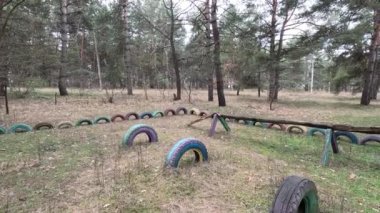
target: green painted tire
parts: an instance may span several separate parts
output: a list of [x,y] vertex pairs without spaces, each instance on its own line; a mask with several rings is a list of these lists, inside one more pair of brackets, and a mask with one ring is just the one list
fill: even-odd
[[77,121],[75,125],[75,126],[79,127],[77,126],[83,126],[84,124],[89,125],[93,125],[93,124],[92,120],[88,119],[81,119]]
[[105,123],[101,123],[99,122],[104,121],[106,123],[110,123],[111,121],[109,117],[105,116],[102,116],[95,118],[93,122],[93,124],[103,124]]
[[319,213],[319,200],[316,186],[313,182],[305,178],[296,176],[288,176],[282,183],[277,192],[271,208],[271,213],[295,213],[299,212],[310,213]]
[[0,126],[0,136],[2,134],[6,134],[7,131],[6,130],[4,127]]
[[160,111],[154,111],[152,114],[154,118],[163,117],[164,117],[164,113]]
[[19,124],[15,124],[10,127],[8,131],[8,132],[13,133],[19,133],[30,132],[34,129],[32,127],[26,124],[20,123]]

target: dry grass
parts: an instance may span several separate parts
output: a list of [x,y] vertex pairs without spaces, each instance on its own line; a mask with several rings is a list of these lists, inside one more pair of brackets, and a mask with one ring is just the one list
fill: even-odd
[[[226,134],[219,126],[217,135],[213,138],[207,138],[207,131],[210,124],[207,120],[190,128],[185,125],[196,118],[192,116],[174,116],[176,117],[123,122],[62,130],[52,130],[23,134],[0,136],[0,204],[0,212],[62,212],[153,212],[157,211],[174,212],[268,212],[276,187],[285,176],[293,174],[305,176],[316,181],[320,193],[322,212],[380,212],[380,188],[379,175],[380,165],[379,146],[374,145],[372,150],[354,147],[344,154],[333,158],[331,167],[327,168],[320,167],[318,163],[321,151],[320,141],[307,139],[306,137],[292,137],[279,132],[255,128],[251,129],[232,123],[232,133]],[[269,111],[269,107],[264,98],[253,97],[254,91],[245,90],[240,97],[234,96],[233,92],[227,92],[228,107],[220,109],[216,107],[216,103],[207,103],[205,91],[194,91],[192,103],[171,101],[173,91],[166,92],[165,97],[158,91],[149,91],[149,101],[144,100],[143,91],[135,91],[136,95],[129,97],[119,93],[115,98],[116,104],[103,104],[100,92],[86,91],[87,95],[59,98],[58,105],[54,105],[54,97],[49,89],[39,90],[39,98],[23,100],[11,100],[11,116],[1,115],[2,123],[8,126],[12,123],[19,122],[35,124],[41,121],[58,122],[64,120],[74,121],[80,118],[121,113],[160,110],[182,106],[189,108],[196,106],[202,109],[240,115],[280,118],[287,118],[297,120],[331,122],[338,120],[342,122],[353,124],[364,122],[359,118],[369,118],[368,125],[380,125],[378,119],[370,119],[380,117],[379,102],[370,107],[358,107],[358,100],[347,95],[336,97],[322,93],[311,96],[301,93],[284,93],[283,98],[275,107],[276,111]],[[205,143],[209,151],[210,162],[197,166],[188,165],[173,173],[163,169],[165,156],[176,141],[185,137],[196,137]],[[151,125],[156,129],[159,135],[159,143],[147,144],[140,138],[141,142],[128,150],[120,146],[122,135],[131,125],[142,122]],[[350,174],[355,174],[357,178],[349,179]],[[351,121],[346,117],[358,117]]]

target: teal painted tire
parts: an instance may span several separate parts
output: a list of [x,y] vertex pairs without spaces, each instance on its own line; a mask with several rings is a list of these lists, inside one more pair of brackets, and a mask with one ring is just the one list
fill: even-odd
[[89,125],[93,125],[93,124],[92,120],[88,119],[81,119],[77,121],[75,125],[75,126],[79,127],[77,126]]
[[356,135],[350,132],[344,131],[335,131],[334,133],[335,141],[336,141],[341,137],[345,137],[349,139],[352,144],[359,144],[358,141],[359,141]]
[[163,117],[164,117],[164,113],[160,111],[154,111],[152,114],[154,118]]
[[195,161],[197,162],[208,161],[208,154],[206,146],[200,141],[196,139],[192,138],[186,138],[177,142],[172,148],[169,152],[166,157],[165,163],[165,167],[170,168],[177,168],[182,157],[187,151],[193,151],[195,156]]
[[73,123],[72,123],[69,121],[65,121],[58,123],[57,128],[60,129],[68,129],[73,127],[74,126]]
[[149,112],[145,112],[139,115],[140,119],[144,119],[149,118],[147,119],[153,118],[153,114]]
[[32,127],[26,124],[20,123],[19,124],[15,124],[10,127],[8,131],[8,132],[13,133],[19,133],[30,132],[34,129]]
[[[96,118],[95,118],[93,122],[93,124],[99,124],[110,123],[111,121],[109,117],[105,116],[101,116]],[[104,121],[104,123],[100,123],[103,121]]]
[[325,135],[325,131],[324,129],[316,128],[309,128],[307,131],[307,136],[315,136],[316,133],[320,133],[324,136]]
[[308,179],[296,176],[289,176],[284,180],[279,188],[276,193],[275,198],[272,204],[271,213],[295,213],[299,212],[310,213],[319,213],[319,201],[317,189],[314,183]]
[[6,130],[4,127],[0,126],[0,136],[2,134],[6,134],[7,131]]
[[129,147],[133,145],[134,140],[138,134],[145,134],[148,136],[149,140],[150,143],[157,142],[158,142],[158,135],[156,131],[150,126],[143,124],[136,124],[128,129],[128,130],[124,135],[122,141],[122,145],[127,146]]

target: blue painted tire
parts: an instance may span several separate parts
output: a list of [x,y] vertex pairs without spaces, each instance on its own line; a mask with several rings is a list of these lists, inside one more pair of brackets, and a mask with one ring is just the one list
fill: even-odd
[[365,145],[368,142],[376,142],[380,143],[380,135],[371,135],[367,136],[360,140],[359,144],[361,145]]
[[160,111],[154,111],[152,114],[154,118],[163,117],[164,117],[164,113]]
[[95,118],[93,124],[103,124],[105,123],[101,123],[99,122],[104,121],[106,123],[110,123],[111,122],[110,118],[109,118],[106,116],[103,116]]
[[176,115],[182,114],[180,113],[183,112],[183,114],[187,114],[188,112],[188,110],[184,107],[178,107],[175,112],[176,112]]
[[349,139],[350,139],[350,140],[352,144],[358,144],[358,139],[356,135],[350,132],[344,131],[338,131],[334,132],[334,134],[335,139],[334,137],[335,142],[339,137],[345,137]]
[[130,120],[131,117],[134,117],[136,121],[137,120],[141,118],[140,117],[137,113],[133,112],[126,114],[125,119],[126,120]]
[[309,128],[307,131],[307,136],[315,136],[316,133],[322,133],[320,134],[325,135],[325,131],[324,129],[316,128]]
[[7,132],[5,128],[0,126],[0,136],[2,134],[6,134],[6,132]]
[[141,114],[138,116],[142,119],[149,118],[147,119],[153,118],[153,114],[149,112],[145,112]]
[[187,151],[193,151],[195,155],[195,161],[197,162],[208,161],[208,154],[206,146],[200,141],[196,139],[192,138],[186,138],[179,141],[175,144],[167,155],[166,158],[165,163],[165,167],[172,168],[177,168],[182,157]]
[[77,126],[89,125],[93,125],[93,124],[92,120],[88,119],[81,119],[77,121],[75,125],[75,126],[79,127]]
[[157,142],[158,142],[158,135],[156,131],[150,126],[143,124],[136,124],[128,129],[128,131],[124,134],[122,142],[123,145],[128,146],[128,147],[133,145],[133,142],[137,135],[141,134],[145,134],[148,136],[149,140],[150,143]]
[[13,133],[19,133],[30,132],[34,129],[32,127],[26,124],[20,123],[19,124],[15,124],[13,125],[9,128],[8,132]]

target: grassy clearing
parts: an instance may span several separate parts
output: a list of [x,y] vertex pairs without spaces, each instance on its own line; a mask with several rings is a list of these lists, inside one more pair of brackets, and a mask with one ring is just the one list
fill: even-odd
[[[319,165],[323,144],[322,139],[303,136],[293,136],[277,131],[231,124],[233,132],[227,135],[219,124],[215,138],[207,138],[210,121],[205,121],[190,128],[185,125],[196,118],[192,116],[177,116],[139,121],[131,121],[62,130],[49,130],[32,133],[0,136],[0,212],[59,212],[63,211],[70,212],[158,212],[268,212],[276,189],[284,177],[295,174],[308,177],[316,182],[321,200],[321,211],[326,212],[380,212],[380,144],[370,144],[366,146],[353,146],[344,141],[340,142],[343,151],[339,154],[332,156],[330,167],[324,168]],[[316,95],[317,104],[305,104],[309,94],[288,93],[286,98],[275,105],[276,111],[269,111],[264,98],[257,98],[250,95],[255,93],[246,90],[239,98],[227,92],[230,106],[220,109],[207,102],[204,91],[194,91],[193,104],[182,102],[172,103],[168,95],[164,98],[160,92],[150,92],[150,98],[147,102],[140,91],[133,97],[117,95],[115,104],[102,104],[100,95],[95,92],[89,99],[78,96],[60,100],[56,106],[52,100],[13,100],[11,107],[12,116],[1,115],[2,122],[7,126],[16,121],[22,121],[32,124],[42,121],[58,122],[64,120],[74,121],[83,117],[93,118],[99,115],[160,110],[182,106],[199,108],[231,114],[262,117],[287,118],[294,120],[319,121],[379,126],[380,108],[377,102],[371,107],[362,107],[355,105],[357,98],[346,97],[342,98],[320,94]],[[196,137],[205,143],[209,151],[210,163],[192,166],[191,154],[177,172],[171,172],[163,169],[165,156],[175,142],[184,137]],[[157,130],[160,140],[158,144],[146,144],[146,139],[142,136],[133,148],[127,149],[120,146],[122,136],[129,127],[137,123],[147,123]],[[338,109],[339,104],[348,106]]]

